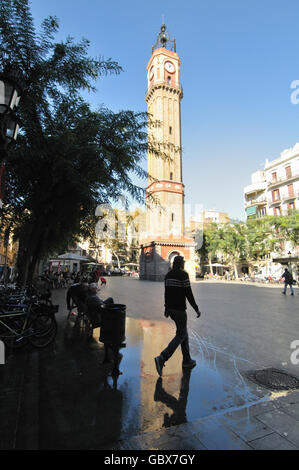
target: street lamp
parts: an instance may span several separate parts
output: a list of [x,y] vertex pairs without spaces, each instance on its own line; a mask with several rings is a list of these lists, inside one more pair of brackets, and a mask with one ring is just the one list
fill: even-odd
[[4,172],[7,149],[7,147],[11,142],[16,140],[19,128],[18,120],[15,111],[18,107],[22,92],[22,88],[19,80],[15,72],[10,71],[6,73],[4,72],[0,73],[0,162],[1,166],[0,175],[0,206],[2,207],[3,190],[2,185],[3,178],[2,177]]
[[16,140],[19,126],[18,125],[15,113],[16,108],[18,107],[22,91],[22,89],[17,79],[15,74],[9,74],[1,73],[0,76],[0,137],[1,151],[4,155],[1,155],[1,159],[5,158],[5,152],[8,144],[13,140]]

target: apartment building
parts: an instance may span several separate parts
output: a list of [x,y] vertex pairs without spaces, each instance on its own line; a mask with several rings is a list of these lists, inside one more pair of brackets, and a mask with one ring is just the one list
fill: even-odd
[[245,210],[247,218],[250,217],[259,218],[265,216],[267,213],[267,197],[266,193],[267,191],[267,187],[266,176],[265,171],[257,171],[251,175],[251,184],[244,188]]
[[281,153],[279,158],[270,162],[266,161],[265,167],[267,191],[268,215],[286,215],[289,209],[299,209],[299,142],[292,148],[288,149]]
[[299,143],[296,143],[294,147],[284,150],[280,155],[280,157],[272,161],[266,160],[264,170],[257,171],[251,175],[251,184],[244,188],[244,201],[246,216],[255,218],[267,215],[286,215],[290,209],[299,209]]

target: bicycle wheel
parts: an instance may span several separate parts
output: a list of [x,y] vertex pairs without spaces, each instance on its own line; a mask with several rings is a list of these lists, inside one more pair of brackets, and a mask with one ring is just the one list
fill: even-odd
[[0,334],[0,338],[4,343],[8,347],[15,349],[19,349],[26,345],[28,342],[27,334],[26,325],[23,321],[27,321],[23,318],[13,319],[10,318],[8,322],[9,327],[14,331],[11,331],[2,325],[1,326]]
[[53,342],[56,336],[57,330],[57,325],[56,320],[54,316],[50,316],[46,314],[39,314],[33,321],[32,326],[33,330],[33,334],[29,338],[30,343],[35,347],[40,348],[48,346],[52,342]]

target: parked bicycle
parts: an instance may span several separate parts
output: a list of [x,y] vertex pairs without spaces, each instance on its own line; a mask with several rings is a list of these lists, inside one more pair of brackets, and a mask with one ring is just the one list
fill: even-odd
[[53,305],[49,298],[44,298],[36,292],[32,293],[32,289],[27,291],[7,290],[0,292],[0,339],[8,346],[15,348],[20,348],[29,342],[35,347],[40,348],[48,346],[56,337],[57,329],[57,324],[55,315],[58,311],[59,305]]

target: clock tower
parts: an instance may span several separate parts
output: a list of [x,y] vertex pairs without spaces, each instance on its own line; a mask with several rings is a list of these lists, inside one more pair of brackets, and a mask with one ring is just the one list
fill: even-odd
[[[193,240],[184,236],[184,186],[182,178],[181,123],[181,100],[184,96],[180,81],[180,70],[181,62],[176,50],[175,40],[171,40],[166,32],[166,27],[163,23],[155,45],[152,49],[152,54],[147,66],[147,79],[148,85],[146,98],[149,116],[148,137],[149,144],[148,157],[148,185],[146,191],[146,230],[141,241],[140,274],[140,279],[157,280],[164,280],[173,259],[177,255],[184,256],[186,262],[184,266],[192,280],[195,276],[194,249],[195,245]],[[160,154],[154,153],[153,148],[158,146]]]

